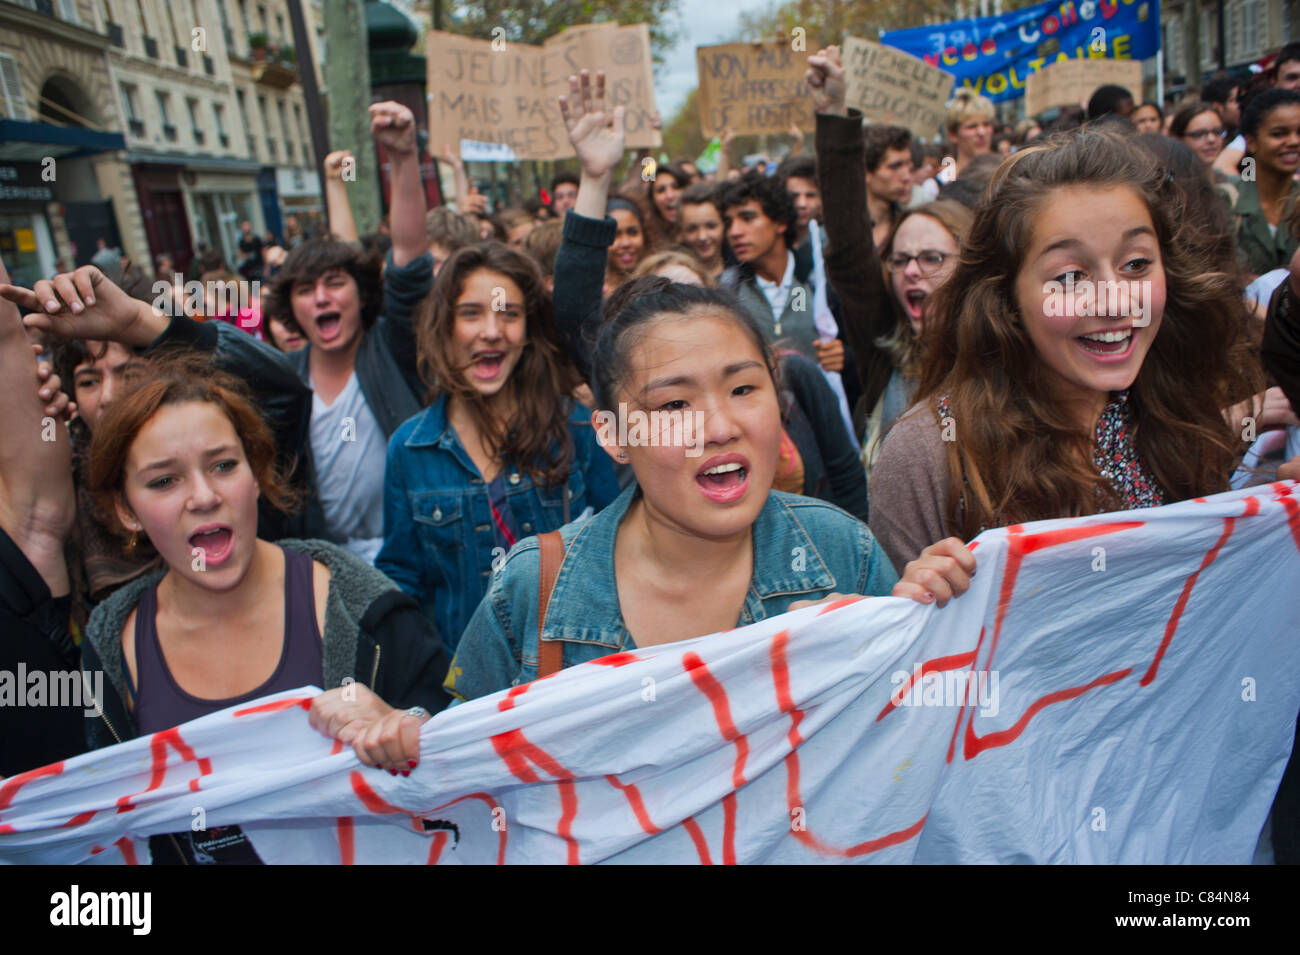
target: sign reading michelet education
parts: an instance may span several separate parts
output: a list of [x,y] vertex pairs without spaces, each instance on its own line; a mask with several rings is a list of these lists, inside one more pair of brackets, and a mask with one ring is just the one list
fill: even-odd
[[941,24],[882,32],[880,42],[921,58],[931,65],[952,73],[959,85],[967,86],[995,102],[1017,99],[1025,94],[1027,77],[1050,63],[1069,59],[1102,58],[1139,61],[1156,55],[1160,47],[1159,0],[1052,0],[998,16],[959,20]]

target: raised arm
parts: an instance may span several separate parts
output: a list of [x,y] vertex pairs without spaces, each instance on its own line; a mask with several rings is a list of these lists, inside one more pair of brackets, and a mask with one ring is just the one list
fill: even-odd
[[354,161],[351,152],[346,149],[329,153],[324,161],[325,175],[325,194],[327,215],[330,231],[333,235],[345,241],[354,242],[358,241],[358,232],[347,195],[347,187],[342,177],[345,162]]
[[[40,575],[54,598],[69,594],[71,585],[62,549],[75,517],[75,498],[72,481],[70,440],[63,423],[52,418],[37,391],[41,388],[34,349],[25,330],[12,294],[0,298],[0,421],[4,421],[4,440],[0,442],[0,526]],[[7,269],[0,263],[0,289],[9,290]]]
[[816,106],[816,143],[818,183],[822,195],[835,198],[822,204],[827,236],[825,259],[828,280],[836,292],[841,308],[841,331],[851,351],[860,388],[872,407],[882,393],[893,368],[889,355],[874,343],[891,330],[894,318],[870,229],[865,180],[865,149],[860,112],[846,109],[844,75],[838,47],[831,46],[808,58],[807,80]]
[[608,251],[615,232],[613,221],[604,215],[612,174],[624,151],[624,107],[607,108],[604,72],[597,72],[594,89],[588,72],[584,69],[579,76],[569,77],[570,95],[558,99],[568,134],[583,167],[575,205],[566,218],[562,243],[556,258],[553,303],[555,319],[568,344],[570,354],[583,377],[589,381],[591,373],[587,329],[598,324]]
[[417,149],[415,119],[411,109],[392,101],[370,105],[371,132],[385,149],[390,161],[391,202],[390,215],[393,263],[399,268],[428,252],[425,216],[426,202]]

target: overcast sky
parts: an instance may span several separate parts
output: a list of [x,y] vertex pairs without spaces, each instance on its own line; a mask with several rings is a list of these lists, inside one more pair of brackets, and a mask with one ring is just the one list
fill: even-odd
[[678,43],[666,56],[665,65],[656,71],[656,104],[666,125],[675,115],[689,93],[697,84],[695,47],[731,41],[738,37],[740,14],[764,9],[774,5],[774,0],[680,0],[677,24],[681,33]]

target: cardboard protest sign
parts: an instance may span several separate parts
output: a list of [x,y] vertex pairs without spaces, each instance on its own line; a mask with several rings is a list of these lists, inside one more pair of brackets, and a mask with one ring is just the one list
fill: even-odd
[[804,78],[807,67],[807,54],[793,51],[791,41],[778,40],[756,43],[733,43],[697,48],[698,96],[701,130],[706,137],[717,135],[727,126],[738,135],[752,134],[787,133],[792,124],[808,132],[815,128],[814,107]]
[[1062,60],[1048,65],[1038,72],[1029,75],[1026,84],[1026,114],[1032,117],[1052,107],[1085,105],[1094,92],[1103,85],[1114,84],[1128,89],[1137,104],[1142,101],[1142,65],[1139,61],[1088,58]]
[[468,146],[475,155],[521,159],[552,159],[573,156],[556,99],[568,93],[568,77],[583,69],[606,72],[609,105],[626,107],[627,146],[634,148],[660,146],[661,138],[650,122],[655,110],[649,32],[644,24],[629,26],[598,24],[567,29],[539,46],[473,38],[430,30],[427,41],[428,77],[428,120],[431,154],[441,156],[445,144],[459,151],[463,140],[483,147]]
[[846,75],[847,106],[859,108],[865,117],[874,122],[903,126],[919,137],[929,139],[943,128],[946,104],[954,79],[952,75],[900,50],[856,37],[846,37],[841,50]]
[[969,591],[940,608],[900,598],[847,598],[694,640],[622,652],[449,709],[422,726],[419,765],[407,779],[362,766],[351,748],[324,738],[307,723],[312,688],[283,693],[0,781],[0,863],[147,862],[147,836],[239,824],[266,863],[860,862],[1249,863],[1291,750],[1300,698],[1300,658],[1293,596],[1300,588],[1300,484],[1281,482],[1161,507],[988,530],[970,545],[979,563]]

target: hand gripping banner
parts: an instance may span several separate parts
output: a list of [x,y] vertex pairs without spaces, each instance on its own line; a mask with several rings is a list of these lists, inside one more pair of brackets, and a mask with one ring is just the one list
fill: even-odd
[[406,779],[362,766],[353,753],[308,727],[309,687],[0,781],[0,860],[11,863],[148,862],[147,835],[239,824],[268,863],[734,863],[876,862],[1249,863],[1291,749],[1300,699],[1300,492],[1291,481],[1158,508],[997,529],[972,543],[979,566],[970,591],[942,609],[890,597],[815,606],[730,632],[612,656],[445,711],[424,725],[419,768]]

